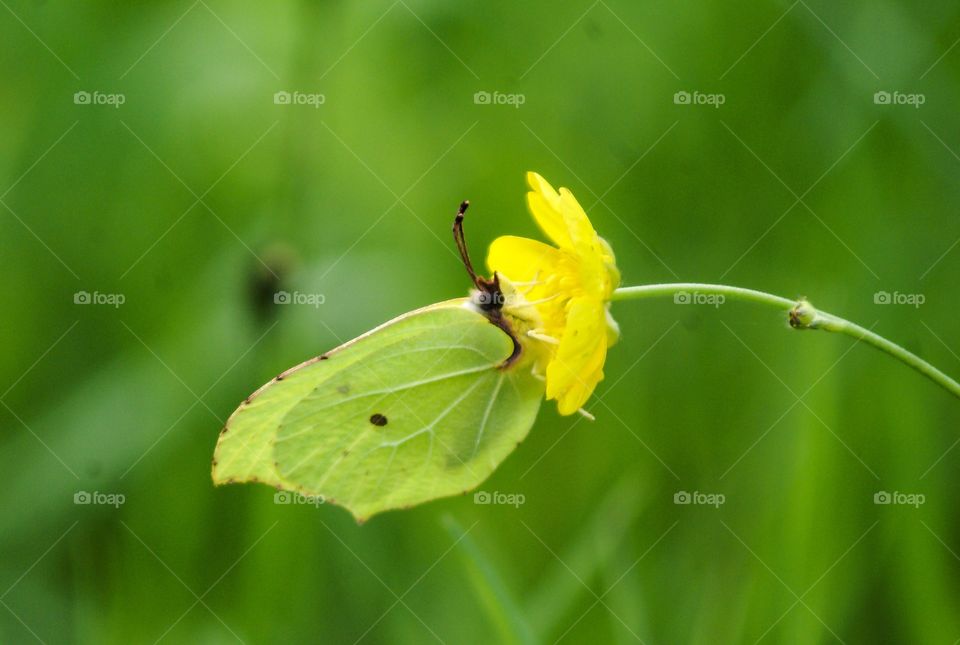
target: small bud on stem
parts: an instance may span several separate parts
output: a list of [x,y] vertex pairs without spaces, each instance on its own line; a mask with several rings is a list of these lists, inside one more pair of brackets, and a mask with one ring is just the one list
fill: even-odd
[[789,322],[790,326],[796,329],[808,329],[815,328],[818,314],[816,310],[805,298],[801,298],[789,312]]

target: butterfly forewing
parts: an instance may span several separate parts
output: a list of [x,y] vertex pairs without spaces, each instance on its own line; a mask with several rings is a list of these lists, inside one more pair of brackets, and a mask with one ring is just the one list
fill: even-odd
[[379,511],[407,506],[468,490],[481,483],[527,433],[537,414],[543,387],[525,368],[500,368],[514,348],[509,336],[477,313],[454,300],[405,315],[330,353],[326,359],[308,362],[261,389],[231,417],[218,448],[214,477],[220,481],[252,479],[325,497],[347,508],[361,520]]

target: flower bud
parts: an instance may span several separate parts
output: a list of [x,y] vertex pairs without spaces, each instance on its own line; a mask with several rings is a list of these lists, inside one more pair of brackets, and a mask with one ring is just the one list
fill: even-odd
[[789,312],[789,323],[791,327],[798,329],[806,329],[811,327],[816,319],[817,315],[817,311],[805,298],[801,298]]

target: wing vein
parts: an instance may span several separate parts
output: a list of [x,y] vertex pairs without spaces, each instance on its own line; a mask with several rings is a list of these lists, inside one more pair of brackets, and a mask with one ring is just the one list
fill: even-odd
[[[491,364],[445,374],[438,376],[407,383],[399,386],[367,391],[361,394],[341,399],[331,404],[312,410],[303,416],[288,420],[284,416],[280,421],[280,425],[293,425],[321,412],[348,402],[372,396],[393,394],[436,382],[494,369],[496,367]],[[283,437],[277,437],[275,441],[280,442],[296,437],[313,429],[312,425],[302,430],[288,434]],[[307,398],[305,397],[300,402]]]
[[[398,447],[425,432],[431,433],[436,424],[469,395],[485,379],[481,377],[470,387],[454,401],[438,414],[436,418],[424,427],[399,440],[391,442],[383,442],[366,453],[363,458],[378,449],[386,447]],[[294,466],[287,471],[291,475],[318,454],[325,446],[321,444],[307,454]],[[327,470],[317,484],[318,488],[323,485],[336,466],[344,459],[342,454]],[[370,429],[359,433],[357,437],[347,450],[348,455]]]
[[502,371],[493,390],[484,412],[475,442],[474,449],[470,459],[475,458],[490,414],[494,404],[497,398],[505,376]]

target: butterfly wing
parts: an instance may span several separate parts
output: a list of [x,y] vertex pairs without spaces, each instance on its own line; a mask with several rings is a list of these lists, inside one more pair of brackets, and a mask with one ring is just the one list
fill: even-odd
[[525,368],[500,369],[514,349],[510,337],[480,314],[464,306],[464,300],[455,300],[408,313],[322,356],[285,372],[249,397],[228,420],[216,449],[213,472],[214,482],[258,481],[307,494],[318,495],[347,508],[361,521],[381,511],[408,506],[470,490],[482,482],[523,439],[534,422],[543,394],[543,385]]

